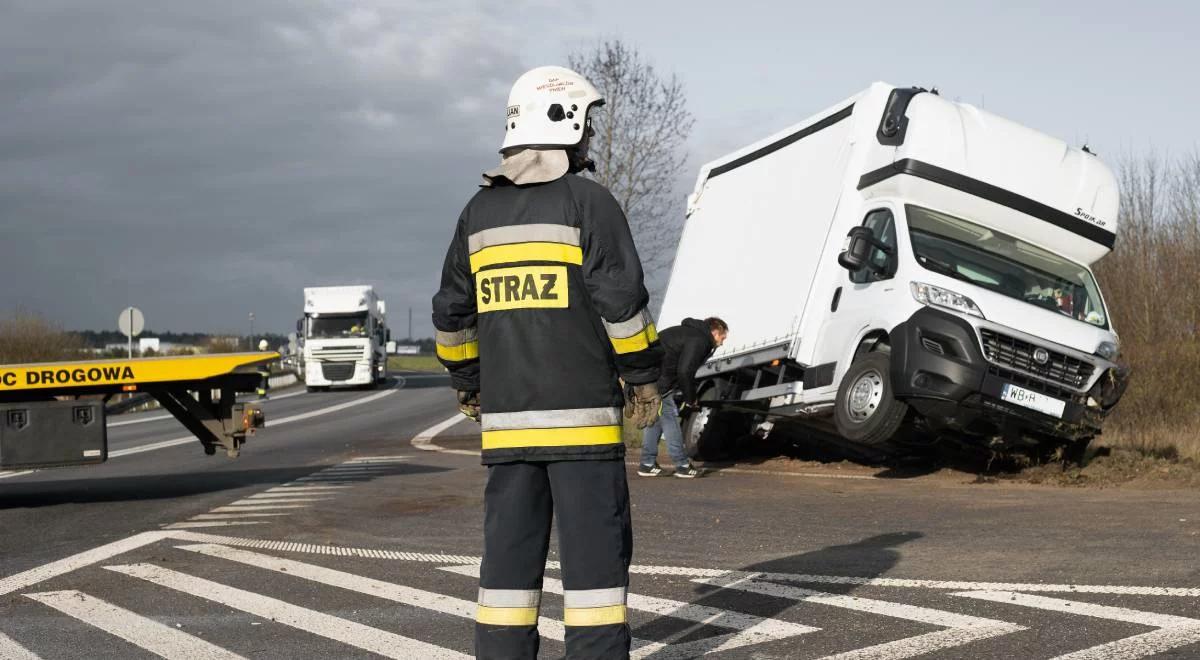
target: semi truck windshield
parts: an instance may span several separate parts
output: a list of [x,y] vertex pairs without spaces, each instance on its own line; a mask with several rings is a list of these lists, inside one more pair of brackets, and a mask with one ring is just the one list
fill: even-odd
[[910,236],[916,259],[923,267],[1023,301],[1104,328],[1109,326],[1095,279],[1086,268],[1020,240],[966,220],[914,205],[906,205]]
[[326,315],[312,316],[310,324],[310,338],[328,338],[363,337],[367,336],[367,314],[334,315]]

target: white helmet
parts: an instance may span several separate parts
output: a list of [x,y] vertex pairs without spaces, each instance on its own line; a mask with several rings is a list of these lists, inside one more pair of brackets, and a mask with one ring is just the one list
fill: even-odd
[[599,92],[586,78],[569,69],[556,66],[543,66],[531,70],[520,76],[511,89],[507,106],[506,134],[500,152],[519,147],[569,147],[577,145],[585,136],[587,128],[586,115],[593,105],[602,105],[604,101]]
[[258,347],[259,351],[266,351],[269,345],[267,339],[263,339],[259,341]]

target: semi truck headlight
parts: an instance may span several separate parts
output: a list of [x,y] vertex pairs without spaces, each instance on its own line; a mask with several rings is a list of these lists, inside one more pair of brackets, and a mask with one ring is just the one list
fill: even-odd
[[911,289],[913,297],[922,304],[941,307],[982,318],[986,318],[979,307],[969,298],[960,294],[940,287],[918,282],[911,282]]
[[1119,348],[1116,343],[1108,341],[1102,341],[1098,346],[1095,352],[1097,355],[1107,360],[1111,361],[1115,360],[1119,352]]

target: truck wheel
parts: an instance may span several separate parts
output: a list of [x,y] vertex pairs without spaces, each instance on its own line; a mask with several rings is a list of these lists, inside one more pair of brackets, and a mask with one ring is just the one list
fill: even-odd
[[685,453],[691,458],[706,461],[717,460],[728,456],[735,440],[745,435],[748,429],[748,416],[742,413],[725,412],[709,407],[702,407],[681,420]]
[[879,445],[889,440],[899,429],[908,412],[908,405],[894,398],[889,375],[890,355],[883,352],[872,352],[863,356],[852,364],[842,381],[837,394],[834,417],[839,434],[849,440],[869,445]]

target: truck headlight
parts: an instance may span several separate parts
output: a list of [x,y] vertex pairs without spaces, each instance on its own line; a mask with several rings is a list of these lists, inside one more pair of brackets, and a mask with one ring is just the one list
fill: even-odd
[[910,286],[914,299],[923,304],[928,305],[942,307],[981,318],[985,318],[981,310],[970,298],[955,292],[932,285],[913,281]]
[[1098,346],[1095,352],[1095,354],[1109,361],[1114,361],[1119,353],[1119,347],[1115,342],[1107,341],[1102,341]]

